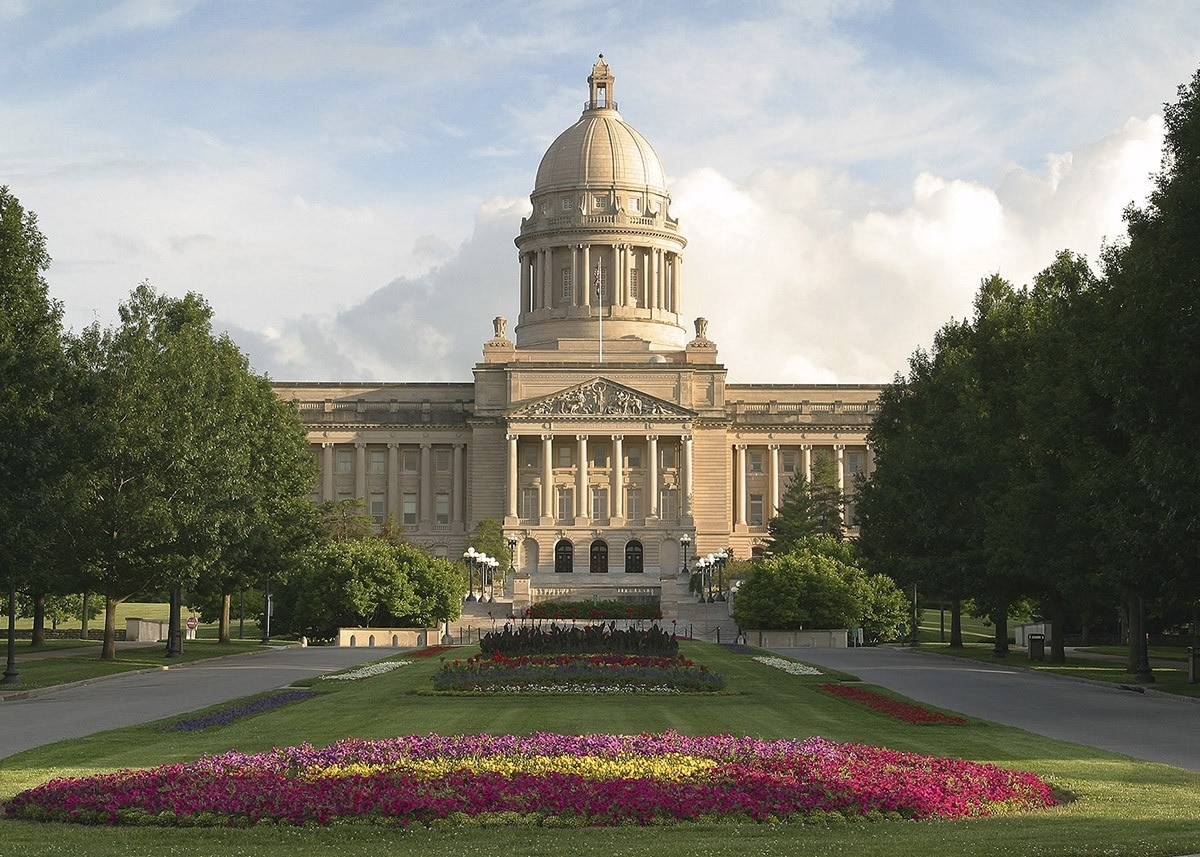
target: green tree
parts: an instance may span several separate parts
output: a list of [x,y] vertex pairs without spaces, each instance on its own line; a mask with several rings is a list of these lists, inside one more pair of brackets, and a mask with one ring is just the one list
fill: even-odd
[[1108,292],[1104,304],[1106,322],[1097,351],[1103,390],[1111,403],[1114,426],[1128,436],[1127,468],[1132,477],[1128,493],[1111,499],[1117,510],[1114,525],[1130,536],[1115,548],[1116,572],[1132,599],[1158,597],[1180,604],[1195,603],[1200,584],[1200,449],[1196,442],[1196,427],[1200,422],[1200,362],[1196,358],[1200,332],[1200,316],[1196,309],[1196,296],[1200,291],[1200,70],[1178,90],[1178,101],[1164,106],[1166,133],[1161,168],[1146,206],[1126,208],[1127,240],[1106,251],[1103,260]]
[[818,536],[799,542],[791,553],[767,557],[755,562],[747,580],[739,587],[734,603],[734,618],[741,627],[751,629],[845,628],[863,627],[869,641],[889,638],[907,611],[907,603],[893,581],[885,575],[868,575],[861,566],[854,546],[828,536]]
[[65,369],[60,303],[51,299],[43,275],[51,261],[35,214],[26,211],[7,186],[0,186],[0,419],[5,427],[0,442],[0,578],[6,594],[14,595],[18,587],[31,589],[31,595],[44,595],[55,572],[52,544],[62,506],[64,473],[69,464],[70,437],[63,425],[63,389]]
[[835,460],[826,450],[818,450],[813,453],[811,465],[811,481],[802,477],[794,478],[785,491],[776,515],[768,521],[769,541],[767,551],[772,555],[791,552],[796,546],[811,536],[820,535],[842,538],[845,531],[843,516],[844,497],[838,487]]
[[[248,380],[246,359],[226,335],[213,335],[210,307],[195,293],[177,299],[159,295],[143,283],[119,309],[120,324],[107,330],[91,325],[71,345],[70,353],[78,376],[77,430],[88,437],[89,454],[81,470],[79,507],[65,524],[78,557],[106,599],[103,659],[115,658],[115,606],[137,592],[191,585],[212,570],[273,506],[259,503],[254,488],[273,475],[265,470],[280,460],[251,461],[265,450],[256,433],[264,427],[257,418],[271,411],[248,407],[255,384]],[[294,485],[294,473],[279,473],[284,486]]]
[[277,623],[287,630],[322,640],[334,637],[339,627],[392,627],[402,625],[424,627],[459,614],[465,586],[450,561],[434,557],[419,546],[404,543],[396,544],[376,536],[325,542],[305,552],[298,567],[278,593]]

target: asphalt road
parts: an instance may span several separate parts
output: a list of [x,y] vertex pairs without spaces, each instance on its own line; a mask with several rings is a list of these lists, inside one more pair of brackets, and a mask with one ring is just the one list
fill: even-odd
[[986,664],[907,649],[871,647],[834,649],[800,648],[776,650],[789,657],[852,674],[867,682],[938,707],[1016,727],[1038,734],[1200,772],[1200,703],[1148,690],[1144,693],[1121,689],[1114,685],[1070,679],[1013,666]]
[[17,752],[55,742],[186,713],[220,703],[290,685],[294,681],[386,658],[399,650],[383,648],[300,647],[296,646],[182,664],[165,670],[121,674],[80,685],[39,691],[23,699],[10,696],[0,703],[0,760]]

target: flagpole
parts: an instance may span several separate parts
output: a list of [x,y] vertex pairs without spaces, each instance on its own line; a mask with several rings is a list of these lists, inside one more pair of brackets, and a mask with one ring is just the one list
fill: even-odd
[[603,290],[602,286],[603,278],[602,257],[598,256],[594,274],[595,291],[598,300],[599,312],[599,332],[598,345],[599,363],[602,364],[603,360]]

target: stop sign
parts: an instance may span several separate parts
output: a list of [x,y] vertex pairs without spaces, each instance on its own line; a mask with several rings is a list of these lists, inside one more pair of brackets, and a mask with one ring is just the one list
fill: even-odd
[[189,631],[193,631],[197,629],[198,625],[198,621],[195,616],[190,616],[186,621],[186,626]]

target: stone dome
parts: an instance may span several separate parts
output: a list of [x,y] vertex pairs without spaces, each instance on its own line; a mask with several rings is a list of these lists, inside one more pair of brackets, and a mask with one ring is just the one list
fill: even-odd
[[615,108],[589,108],[575,124],[559,135],[544,155],[536,175],[534,193],[590,186],[650,188],[660,192],[666,192],[666,182],[662,163],[652,147],[642,134],[623,120]]
[[602,54],[590,77],[591,96],[580,119],[557,137],[543,156],[536,175],[534,195],[547,191],[599,186],[650,189],[662,193],[666,192],[665,172],[657,153],[641,133],[623,120],[612,97],[612,76]]

